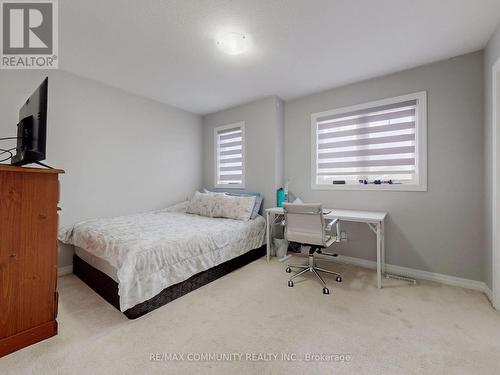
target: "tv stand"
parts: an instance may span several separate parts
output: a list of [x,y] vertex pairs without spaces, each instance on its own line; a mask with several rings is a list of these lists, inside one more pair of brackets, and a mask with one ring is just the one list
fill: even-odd
[[59,182],[58,176],[65,171],[57,169],[25,168],[10,166],[0,166],[0,226],[2,234],[0,240],[0,364],[3,356],[57,334],[57,309],[58,303],[57,280],[57,245]]

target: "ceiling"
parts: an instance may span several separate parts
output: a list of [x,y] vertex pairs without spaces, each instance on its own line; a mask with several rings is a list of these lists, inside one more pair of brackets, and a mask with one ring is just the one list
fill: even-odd
[[[67,71],[200,114],[205,114],[270,95],[277,95],[286,100],[334,87],[382,75],[482,49],[500,21],[500,0],[209,0],[59,0],[60,24],[60,67]],[[234,56],[225,55],[215,46],[215,37],[227,31],[249,33],[254,45],[246,54]]]

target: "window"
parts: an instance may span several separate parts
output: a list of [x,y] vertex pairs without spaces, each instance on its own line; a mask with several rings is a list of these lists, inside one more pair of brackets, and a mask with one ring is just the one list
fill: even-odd
[[214,129],[215,147],[215,186],[225,188],[245,188],[245,159],[244,122],[232,124],[218,127]]
[[313,114],[311,118],[312,158],[312,189],[363,190],[396,190],[427,191],[426,140],[426,91],[394,98]]

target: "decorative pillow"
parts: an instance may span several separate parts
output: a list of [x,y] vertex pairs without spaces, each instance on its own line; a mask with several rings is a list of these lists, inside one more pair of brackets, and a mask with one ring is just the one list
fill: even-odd
[[213,208],[212,215],[214,217],[218,217],[234,219],[238,220],[247,221],[250,219],[255,203],[255,196],[233,196],[227,195],[223,196],[219,195],[214,197],[215,204]]
[[238,193],[228,192],[227,194],[231,196],[255,196],[255,203],[252,211],[251,218],[251,219],[255,219],[259,213],[261,205],[262,205],[263,197],[260,193],[251,193],[253,192],[245,193]]
[[250,218],[255,219],[258,215],[263,201],[263,197],[260,193],[252,192],[220,192],[216,192],[210,191],[205,188],[204,189],[204,193],[216,195],[242,196],[254,196],[256,197],[255,202],[252,213]]
[[192,197],[186,210],[187,213],[201,215],[199,216],[213,217],[213,210],[216,196],[212,194],[201,193],[197,191]]

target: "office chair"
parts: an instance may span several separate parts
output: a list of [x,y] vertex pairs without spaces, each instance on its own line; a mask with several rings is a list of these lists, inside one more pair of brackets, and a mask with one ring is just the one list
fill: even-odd
[[[327,234],[331,229],[332,225],[336,224],[339,219],[335,219],[326,226],[321,204],[294,204],[284,203],[285,223],[285,237],[287,241],[294,242],[310,247],[308,264],[304,265],[288,265],[286,269],[287,274],[291,272],[291,268],[298,268],[300,271],[291,277],[288,282],[288,287],[294,287],[293,279],[309,271],[315,274],[323,286],[323,294],[329,294],[329,290],[319,272],[336,275],[336,282],[342,282],[342,275],[332,271],[317,267],[314,261],[314,253],[323,254],[322,249],[327,248],[336,241],[336,237]],[[337,254],[329,254],[327,255],[337,256]]]

